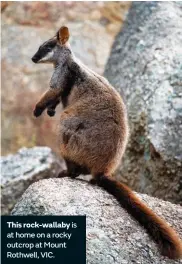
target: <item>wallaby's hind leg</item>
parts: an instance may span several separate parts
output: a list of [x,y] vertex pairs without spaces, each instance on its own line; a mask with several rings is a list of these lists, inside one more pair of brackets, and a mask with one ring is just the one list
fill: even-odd
[[83,167],[79,165],[74,162],[67,159],[65,159],[66,164],[67,168],[67,170],[65,170],[59,173],[58,177],[68,177],[75,178],[82,174],[85,175],[90,174],[90,170],[85,167]]

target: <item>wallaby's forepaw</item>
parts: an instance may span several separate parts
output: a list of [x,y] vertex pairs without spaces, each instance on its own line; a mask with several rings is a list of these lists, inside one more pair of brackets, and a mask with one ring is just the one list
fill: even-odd
[[34,116],[37,117],[41,115],[44,110],[43,108],[36,106],[33,112]]
[[53,109],[47,109],[47,114],[51,117],[55,115],[56,111]]

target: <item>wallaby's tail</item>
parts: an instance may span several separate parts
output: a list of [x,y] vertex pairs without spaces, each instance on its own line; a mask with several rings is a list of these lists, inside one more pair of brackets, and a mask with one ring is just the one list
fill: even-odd
[[158,216],[149,208],[136,196],[132,190],[125,185],[115,180],[103,175],[99,175],[96,179],[98,185],[114,196],[122,206],[124,208],[145,228],[152,237],[158,244],[160,248],[163,255],[167,256],[172,259],[176,259],[182,257],[182,242],[176,232],[162,219]]

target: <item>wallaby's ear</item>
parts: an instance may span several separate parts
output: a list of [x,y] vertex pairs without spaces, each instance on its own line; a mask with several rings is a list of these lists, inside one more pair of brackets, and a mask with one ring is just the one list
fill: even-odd
[[63,45],[64,44],[68,41],[69,37],[69,31],[67,27],[65,26],[64,26],[60,28],[57,34],[57,38],[59,42],[59,43]]

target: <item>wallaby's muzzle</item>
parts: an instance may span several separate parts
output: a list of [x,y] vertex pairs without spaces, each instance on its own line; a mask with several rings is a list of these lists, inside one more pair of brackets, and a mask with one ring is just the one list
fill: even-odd
[[35,64],[36,63],[40,60],[39,59],[35,54],[32,58],[32,60]]

